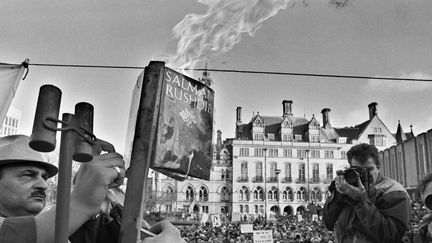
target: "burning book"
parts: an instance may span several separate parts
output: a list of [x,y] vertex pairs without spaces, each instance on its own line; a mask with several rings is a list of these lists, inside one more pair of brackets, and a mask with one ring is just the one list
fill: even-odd
[[[178,180],[184,180],[189,176],[209,180],[210,176],[210,170],[213,156],[212,145],[214,98],[214,91],[205,84],[182,74],[164,66],[160,66],[164,70],[152,69],[146,69],[146,72],[153,72],[160,74],[159,80],[161,88],[159,104],[158,108],[153,112],[157,112],[157,121],[155,125],[155,129],[150,162],[150,168]],[[152,76],[152,73],[147,73],[143,76],[149,75]],[[137,112],[142,112],[140,108]]]

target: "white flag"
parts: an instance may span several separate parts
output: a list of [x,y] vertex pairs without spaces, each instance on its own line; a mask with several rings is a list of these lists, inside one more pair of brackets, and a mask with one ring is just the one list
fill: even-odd
[[[0,63],[0,88],[1,86],[0,93],[0,125],[1,125],[8,111],[9,107],[18,87],[19,83],[26,68],[22,64],[18,65],[2,63]],[[26,61],[28,64],[28,59]]]

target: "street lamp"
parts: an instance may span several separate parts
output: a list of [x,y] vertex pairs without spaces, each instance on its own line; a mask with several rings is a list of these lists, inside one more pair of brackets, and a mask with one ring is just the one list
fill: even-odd
[[276,175],[277,183],[277,193],[278,191],[277,197],[278,207],[278,211],[279,215],[281,214],[280,203],[279,204],[280,199],[280,195],[279,182],[279,177],[278,177],[281,172],[281,170],[279,169],[275,169],[274,171]]
[[266,180],[267,180],[266,171],[266,156],[267,148],[263,148],[264,154],[264,191],[265,207],[265,212],[264,210],[265,216],[265,221],[267,224],[267,190],[266,183],[267,185]]
[[310,194],[309,178],[309,154],[310,150],[308,149],[306,149],[305,152],[306,152],[307,164],[307,202],[309,202]]

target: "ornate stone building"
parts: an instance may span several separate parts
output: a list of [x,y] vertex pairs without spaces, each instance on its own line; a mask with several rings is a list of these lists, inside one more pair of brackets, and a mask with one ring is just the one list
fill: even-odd
[[155,190],[162,195],[170,194],[172,197],[162,196],[160,198],[172,198],[172,200],[164,200],[160,204],[161,211],[176,211],[222,213],[231,212],[234,220],[244,217],[268,216],[270,220],[276,213],[295,214],[304,212],[309,204],[322,204],[328,194],[328,186],[330,182],[336,175],[336,171],[348,166],[346,152],[355,144],[363,142],[375,144],[381,151],[396,143],[395,137],[388,129],[378,116],[376,102],[368,105],[369,119],[355,126],[340,128],[332,127],[330,120],[330,108],[325,108],[321,110],[323,125],[313,116],[309,119],[297,116],[292,113],[293,102],[285,99],[282,103],[282,114],[278,116],[265,116],[257,113],[245,124],[241,118],[241,106],[236,109],[236,131],[235,138],[228,139],[222,143],[221,132],[217,132],[217,140],[214,151],[214,160],[210,181],[190,179],[180,182],[167,178],[162,175],[155,175]]
[[241,117],[241,106],[236,109],[236,138],[231,141],[233,158],[233,187],[234,191],[233,200],[233,214],[248,215],[270,215],[269,218],[278,213],[295,214],[304,212],[309,204],[322,204],[328,194],[328,185],[336,175],[336,171],[348,167],[346,152],[356,143],[370,143],[375,145],[380,149],[385,149],[396,142],[395,138],[378,116],[376,102],[369,104],[369,119],[358,125],[350,127],[336,128],[331,125],[329,114],[331,109],[325,108],[321,110],[323,125],[319,124],[318,120],[313,115],[309,120],[303,117],[295,116],[292,111],[293,102],[285,99],[282,103],[282,116],[263,116],[258,113],[252,117],[248,123],[243,123]]

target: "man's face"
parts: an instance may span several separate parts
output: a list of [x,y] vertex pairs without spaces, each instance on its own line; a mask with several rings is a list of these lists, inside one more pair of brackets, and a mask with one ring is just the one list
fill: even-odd
[[41,212],[45,205],[46,201],[46,196],[45,192],[48,187],[46,180],[47,180],[47,174],[45,170],[39,167],[28,165],[21,165],[17,166],[6,166],[1,169],[0,186],[0,214],[8,217],[15,216],[36,215]]
[[352,158],[351,161],[351,166],[355,166],[365,168],[367,168],[369,172],[369,175],[370,185],[372,185],[376,183],[380,170],[375,163],[373,159],[374,158],[368,158],[368,159],[365,164],[364,162],[363,164],[358,161],[354,158]]

